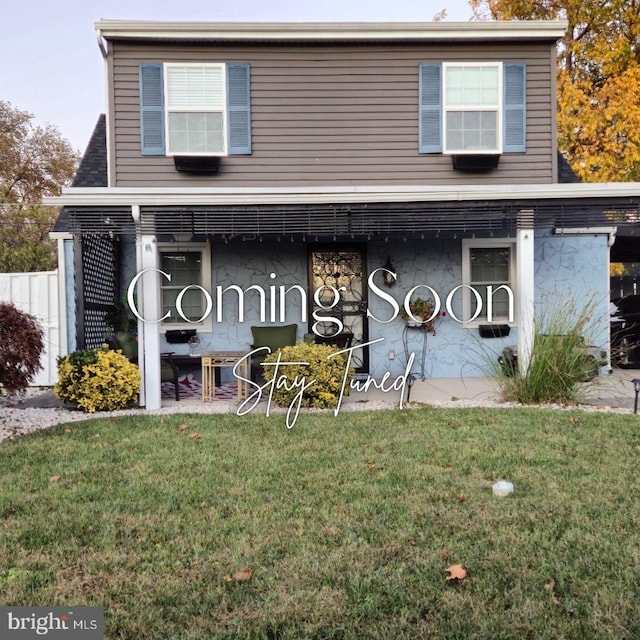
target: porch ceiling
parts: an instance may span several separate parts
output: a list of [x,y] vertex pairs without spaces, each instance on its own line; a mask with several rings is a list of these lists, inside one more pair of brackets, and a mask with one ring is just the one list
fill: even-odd
[[[469,201],[459,202],[428,202],[246,205],[196,206],[141,206],[140,211],[140,232],[147,234],[189,234],[199,236],[230,238],[274,237],[279,236],[357,237],[388,236],[420,233],[455,232],[494,233],[498,235],[511,235],[520,226],[542,228],[575,228],[611,226],[627,223],[640,211],[640,197],[622,198]],[[137,230],[129,207],[84,207],[66,206],[68,230],[74,233],[98,233],[129,234]]]

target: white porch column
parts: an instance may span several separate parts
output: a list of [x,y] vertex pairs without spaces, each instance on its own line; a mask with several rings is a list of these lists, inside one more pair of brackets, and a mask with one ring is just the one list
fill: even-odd
[[58,337],[59,355],[66,355],[69,353],[68,344],[68,319],[67,315],[68,311],[67,300],[67,264],[65,250],[65,240],[72,240],[72,234],[55,234],[51,233],[49,237],[57,239],[58,277],[58,294],[59,322]]
[[[159,282],[157,271],[159,264],[157,245],[155,236],[138,232],[136,240],[136,266],[137,274],[147,271],[137,281],[135,291],[137,298],[137,309],[140,315],[145,321],[138,319],[138,361],[141,374],[141,383],[140,404],[150,410],[159,409],[161,404],[160,346],[159,323],[155,321],[161,316]],[[132,216],[139,229],[140,213],[139,206],[133,205],[132,210]]]
[[517,340],[518,363],[521,374],[526,372],[530,362],[533,344],[534,330],[534,237],[533,222],[528,220],[524,228],[519,224],[517,235],[516,255],[517,267],[516,285],[517,291],[517,325],[518,329]]
[[158,275],[155,271],[158,267],[158,254],[155,236],[143,235],[140,237],[141,251],[141,270],[154,270],[145,273],[139,282],[138,286],[141,314],[146,321],[140,323],[142,331],[139,335],[139,361],[141,365],[145,407],[150,410],[159,409],[161,405],[160,346],[159,323],[152,320],[160,318],[160,296]]

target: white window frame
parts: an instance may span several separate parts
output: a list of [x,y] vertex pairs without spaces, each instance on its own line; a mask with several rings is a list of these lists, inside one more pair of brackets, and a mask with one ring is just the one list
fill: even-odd
[[[486,61],[482,62],[443,62],[442,79],[442,127],[443,155],[486,155],[503,153],[503,127],[504,107],[503,100],[504,66],[502,62],[496,61]],[[455,67],[495,67],[498,72],[498,90],[497,105],[447,106],[447,70]],[[496,135],[497,147],[493,149],[470,150],[460,149],[449,149],[447,137],[447,115],[449,111],[490,112],[496,112]]]
[[[228,155],[228,124],[227,101],[227,72],[225,63],[193,63],[165,62],[163,66],[164,116],[166,156],[193,156],[222,157]],[[221,77],[222,105],[221,109],[193,108],[171,108],[169,98],[169,88],[168,75],[171,67],[215,67],[221,69]],[[193,152],[175,151],[171,149],[170,127],[169,122],[171,113],[221,113],[223,122],[223,149],[219,152]]]
[[[212,286],[212,273],[211,246],[209,242],[189,243],[158,243],[160,270],[162,264],[161,257],[163,253],[188,253],[201,252],[201,285],[211,296]],[[213,311],[201,322],[176,322],[174,318],[178,317],[176,309],[171,309],[172,316],[161,322],[161,329],[166,330],[183,329],[194,329],[204,332],[211,332],[213,328]],[[160,283],[160,307],[162,311],[162,290],[171,284],[163,275],[159,273]],[[206,302],[203,296],[203,313],[206,309]]]
[[[463,327],[468,328],[477,328],[481,325],[490,324],[507,324],[512,327],[517,326],[516,320],[518,316],[517,301],[517,267],[516,254],[517,240],[513,238],[501,238],[497,239],[462,239],[462,284],[467,285],[462,288],[462,311]],[[506,317],[493,316],[492,321],[488,322],[485,308],[477,318],[472,321],[465,321],[472,316],[471,310],[476,308],[475,294],[469,289],[472,285],[471,276],[471,265],[470,254],[472,249],[484,249],[487,248],[509,248],[510,252],[509,259],[509,284],[514,297],[514,311],[513,322]],[[470,300],[474,297],[473,306]]]

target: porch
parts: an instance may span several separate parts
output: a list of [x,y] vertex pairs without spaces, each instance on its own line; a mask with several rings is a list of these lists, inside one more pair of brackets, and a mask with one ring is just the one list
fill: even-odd
[[[107,292],[101,305],[122,297],[129,283],[140,271],[157,271],[162,265],[163,251],[200,252],[210,287],[273,292],[296,290],[308,293],[308,299],[269,300],[267,308],[260,297],[232,299],[209,309],[212,319],[197,327],[204,351],[251,350],[251,325],[290,322],[298,324],[298,341],[311,329],[313,279],[310,256],[318,250],[340,252],[358,247],[364,257],[357,275],[358,294],[344,302],[358,318],[355,343],[375,342],[361,360],[364,370],[375,378],[402,373],[410,352],[416,353],[417,363],[412,371],[429,380],[483,377],[482,363],[495,357],[506,346],[516,346],[522,355],[528,352],[536,302],[547,306],[550,299],[599,300],[594,319],[601,349],[608,351],[608,244],[615,228],[608,212],[638,208],[638,198],[604,197],[603,192],[579,193],[568,185],[548,185],[544,188],[460,188],[455,191],[423,191],[407,188],[310,194],[293,190],[276,194],[263,189],[258,193],[118,193],[118,201],[131,203],[112,207],[113,194],[97,192],[80,206],[71,197],[67,204],[68,226],[76,245],[65,244],[69,260],[83,276],[83,288],[75,309],[80,346],[91,346],[90,341],[101,340],[101,311],[90,298],[98,287]],[[388,299],[376,292],[383,292],[400,302],[408,291],[447,293],[470,283],[465,273],[473,243],[506,251],[507,283],[514,288],[516,315],[509,325],[511,336],[488,337],[478,333],[480,323],[463,324],[455,320],[466,316],[464,291],[438,321],[437,336],[405,335]],[[158,353],[174,349],[165,343],[163,328],[154,322],[138,322],[146,407],[159,407]],[[159,278],[140,287],[138,299],[144,318],[160,318],[167,311]],[[395,290],[385,288],[379,272],[373,289],[366,276],[390,262],[397,276]],[[114,249],[102,251],[110,242]],[[340,319],[349,314],[345,306]],[[488,283],[505,282],[489,278]]]

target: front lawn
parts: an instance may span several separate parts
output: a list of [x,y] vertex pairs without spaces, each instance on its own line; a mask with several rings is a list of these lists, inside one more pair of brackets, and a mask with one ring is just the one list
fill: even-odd
[[[640,416],[534,409],[423,409],[417,410],[301,415],[293,430],[285,429],[283,416],[239,418],[233,415],[128,417],[73,423],[0,445],[0,594],[3,605],[103,605],[107,640],[261,638],[392,639],[441,638],[622,639],[639,637],[640,568]],[[500,478],[514,482],[515,494],[505,498],[493,497],[490,485]],[[446,567],[460,563],[468,573],[464,581],[447,580]]]

